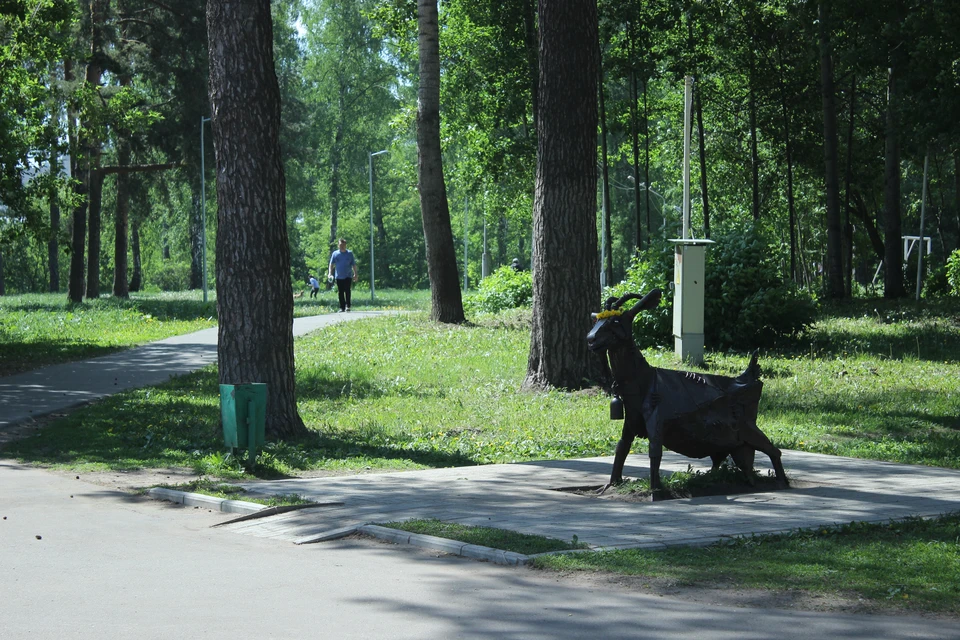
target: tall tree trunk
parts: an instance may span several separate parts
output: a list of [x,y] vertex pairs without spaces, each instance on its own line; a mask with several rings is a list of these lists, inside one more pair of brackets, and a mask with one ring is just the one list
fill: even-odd
[[339,100],[339,108],[333,144],[330,153],[331,165],[329,191],[331,218],[329,242],[330,247],[336,247],[338,240],[338,234],[341,172],[342,154],[342,148],[344,133],[344,102],[342,93],[345,89],[341,86],[341,94]]
[[[376,254],[378,261],[378,272],[380,275],[380,280],[388,286],[392,283],[392,279],[390,266],[391,258],[389,242],[383,219],[383,213],[382,208],[374,206],[374,224],[376,229],[377,247]],[[375,174],[372,176],[374,187],[376,186]],[[380,201],[375,197],[375,202]]]
[[798,282],[796,258],[797,254],[796,217],[795,199],[793,185],[792,139],[791,132],[791,123],[788,102],[781,72],[780,88],[782,113],[785,139],[785,152],[787,167],[787,190],[790,245],[790,276],[794,284]]
[[507,264],[508,240],[507,235],[508,225],[506,216],[502,212],[498,215],[497,232],[497,263],[498,267]]
[[695,106],[698,130],[699,159],[700,167],[700,180],[704,228],[704,233],[706,238],[710,238],[710,210],[708,192],[708,176],[705,143],[705,132],[703,122],[703,113],[701,96],[699,91],[695,91]]
[[533,302],[531,342],[524,388],[537,389],[552,387],[575,389],[604,376],[600,357],[587,351],[585,337],[592,325],[591,312],[599,308],[600,298],[596,236],[596,165],[598,33],[597,3],[590,0],[541,0],[539,6],[540,34],[540,116],[534,201]]
[[960,247],[960,148],[954,150],[953,154],[954,166],[954,202],[958,226],[957,247]]
[[0,247],[0,296],[5,296],[5,279],[4,260],[3,256],[2,247]]
[[99,283],[101,243],[101,215],[104,174],[99,170],[100,158],[101,154],[99,144],[90,147],[91,157],[90,183],[89,192],[88,217],[87,277],[86,286],[86,298],[95,299],[100,297]]
[[[757,104],[755,87],[756,81],[756,65],[754,49],[748,44],[748,102],[750,137],[752,182],[752,215],[754,220],[759,220],[760,216],[759,154],[758,144]],[[754,42],[752,26],[748,31],[748,43]]]
[[[72,302],[78,304],[82,302],[84,290],[84,263],[86,232],[87,181],[89,173],[82,169],[83,158],[78,156],[80,146],[77,134],[76,115],[68,105],[67,116],[67,126],[69,139],[71,175],[75,177],[73,184],[73,190],[78,200],[72,212],[69,227],[71,235],[70,264],[68,278],[68,299]],[[65,60],[64,65],[64,81],[70,84],[74,79],[72,60]]]
[[819,31],[822,103],[824,126],[824,146],[827,240],[827,282],[826,293],[829,298],[838,299],[843,297],[844,291],[841,220],[839,189],[838,130],[836,109],[832,53],[830,38],[830,18],[829,7],[826,1],[822,0],[819,4]]
[[440,68],[437,0],[418,0],[419,54],[420,81],[418,95],[417,128],[418,160],[418,178],[428,271],[431,287],[431,320],[447,323],[461,323],[465,320],[459,283],[458,271],[443,170],[440,137]]
[[[89,201],[87,209],[88,224],[86,297],[95,299],[99,297],[99,274],[102,188],[103,174],[99,172],[101,156],[101,143],[94,131],[95,127],[89,115],[84,127],[87,132],[85,142],[88,197]],[[100,86],[103,73],[103,53],[105,45],[106,18],[110,8],[110,0],[90,0],[91,34],[91,55],[86,68],[85,83],[89,89],[95,90]]]
[[[58,198],[56,189],[51,189],[49,207],[50,205],[50,236],[48,240],[48,254],[49,288],[49,292],[58,292],[60,288],[59,271],[59,244],[60,222],[60,211]],[[54,155],[54,159],[51,164],[56,164],[58,161]]]
[[527,57],[527,61],[530,85],[533,120],[533,134],[536,134],[538,123],[537,124],[539,99],[538,92],[539,73],[538,54],[538,43],[537,22],[535,12],[535,0],[523,0],[524,40],[525,52]]
[[[113,296],[119,298],[129,298],[129,292],[127,275],[128,265],[127,257],[128,251],[127,243],[129,212],[129,175],[123,171],[116,175],[116,211],[114,221],[114,265]],[[125,138],[118,142],[117,149],[118,165],[123,166],[129,165],[130,157],[129,146]]]
[[130,246],[132,262],[132,272],[129,284],[129,292],[137,292],[142,289],[143,283],[139,228],[140,225],[138,217],[134,217],[130,226],[130,233],[131,235]]
[[855,75],[851,81],[847,142],[845,174],[845,197],[843,235],[844,292],[847,298],[852,297],[853,247],[853,227],[851,219],[851,194],[852,172],[853,152],[855,128],[855,108],[857,81]]
[[219,380],[223,384],[258,382],[267,384],[266,430],[270,436],[278,438],[300,437],[308,434],[296,407],[293,335],[293,304],[290,274],[290,252],[287,230],[284,174],[279,141],[280,119],[280,92],[273,59],[272,21],[269,2],[246,0],[208,0],[206,14],[209,53],[211,118],[217,171],[218,220],[216,273],[217,279]]
[[638,92],[636,71],[631,69],[631,86],[630,114],[631,124],[631,142],[634,177],[634,193],[636,228],[636,251],[638,252],[643,249],[642,236],[642,216],[640,204],[640,197],[641,187],[639,157],[639,139],[637,109],[637,105],[639,98]]
[[899,70],[895,67],[891,67],[888,74],[888,94],[886,118],[885,149],[884,246],[884,272],[885,276],[884,287],[884,298],[904,298],[906,294],[902,269],[901,210],[900,159],[898,102],[899,98],[897,82]]
[[[647,239],[647,245],[650,246],[651,230],[650,203],[650,143],[649,120],[648,93],[648,81],[646,78],[643,83],[643,114],[644,136],[644,192]],[[661,217],[664,215],[661,210]]]
[[190,244],[190,275],[189,290],[202,289],[203,285],[203,199],[199,183],[194,185],[191,179],[191,202],[189,230]]
[[604,281],[607,286],[612,286],[612,241],[611,218],[612,218],[609,179],[609,163],[607,137],[607,124],[605,104],[605,94],[602,64],[602,49],[599,54],[598,74],[599,114],[601,129],[602,168],[603,173],[602,214],[604,218],[603,223],[606,229],[606,237],[600,239],[604,244],[605,264],[601,266],[604,270]]

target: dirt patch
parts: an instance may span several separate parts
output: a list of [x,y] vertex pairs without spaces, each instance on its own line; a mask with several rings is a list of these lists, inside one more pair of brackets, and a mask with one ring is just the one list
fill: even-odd
[[556,491],[607,500],[636,503],[713,496],[759,493],[813,487],[814,483],[791,478],[789,487],[782,487],[778,485],[775,478],[760,476],[751,484],[744,480],[729,480],[701,485],[696,485],[679,488],[666,486],[655,496],[646,488],[634,490],[618,490],[618,487],[610,487],[603,490],[605,485],[597,485],[557,488]]
[[940,613],[926,613],[906,609],[894,603],[866,600],[854,594],[838,593],[817,593],[794,589],[770,590],[739,587],[735,584],[702,586],[679,584],[672,580],[639,576],[626,576],[601,573],[577,572],[560,572],[554,576],[576,585],[588,588],[604,588],[621,589],[712,606],[761,608],[855,614],[892,615],[906,614],[953,622],[960,620],[960,616]]

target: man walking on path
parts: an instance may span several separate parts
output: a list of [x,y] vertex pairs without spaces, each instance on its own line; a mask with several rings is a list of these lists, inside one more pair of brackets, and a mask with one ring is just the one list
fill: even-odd
[[337,286],[340,312],[350,311],[352,282],[357,281],[356,263],[352,251],[347,250],[347,242],[344,238],[340,238],[338,248],[331,256],[328,271],[329,276],[335,277]]

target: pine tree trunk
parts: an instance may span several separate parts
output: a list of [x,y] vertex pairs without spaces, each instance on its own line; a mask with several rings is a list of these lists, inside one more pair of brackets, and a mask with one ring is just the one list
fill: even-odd
[[600,305],[599,266],[596,239],[596,164],[598,48],[597,3],[589,0],[541,0],[539,5],[540,35],[540,114],[534,202],[533,278],[534,288],[531,342],[524,388],[533,389],[555,388],[578,389],[603,376],[600,356],[588,353],[585,337],[592,326],[591,315]]
[[891,66],[888,77],[888,95],[886,119],[885,162],[884,235],[884,298],[901,298],[906,296],[902,266],[901,205],[899,126],[897,110],[898,106],[898,69]]
[[280,92],[273,59],[272,21],[269,2],[253,0],[209,0],[206,13],[209,52],[211,117],[217,173],[218,225],[216,253],[219,379],[222,384],[266,383],[268,391],[266,426],[268,435],[275,438],[301,437],[308,434],[296,408],[293,337],[293,303],[290,276],[290,253],[286,222],[285,183],[279,140],[280,118]]
[[431,320],[447,323],[461,323],[465,320],[459,283],[458,271],[443,170],[440,140],[440,69],[437,0],[418,0],[419,52],[420,82],[418,96],[417,129],[419,190],[429,278],[431,285]]
[[[127,243],[129,212],[129,175],[124,172],[116,174],[116,212],[114,222],[114,265],[113,296],[119,298],[129,298],[129,292],[127,275],[128,265],[128,248]],[[129,165],[130,157],[129,146],[125,140],[119,140],[117,149],[118,165],[123,166]]]
[[851,220],[851,192],[853,153],[855,126],[855,109],[857,82],[856,77],[852,78],[851,83],[845,171],[845,194],[843,238],[844,289],[846,298],[852,297],[853,251],[853,226]]
[[199,183],[195,185],[191,179],[191,200],[189,232],[190,238],[190,253],[191,257],[189,289],[194,290],[203,288],[203,212],[202,208],[204,204]]
[[[87,213],[88,223],[86,297],[95,299],[99,297],[99,282],[100,234],[101,228],[100,221],[102,194],[103,174],[99,172],[101,157],[101,142],[93,136],[95,127],[91,122],[86,122],[83,130],[87,132],[83,146],[87,155],[86,160],[88,199]],[[100,86],[103,73],[103,52],[106,38],[105,31],[110,4],[110,0],[90,0],[91,36],[91,53],[86,70],[85,82],[89,89],[95,90]]]
[[[759,164],[757,110],[755,83],[756,70],[755,55],[751,47],[748,53],[749,68],[748,97],[752,178],[752,215],[754,220],[760,220],[760,199]],[[753,35],[751,30],[749,42],[753,42]]]
[[132,263],[132,272],[129,284],[129,292],[137,292],[141,290],[143,279],[140,247],[139,224],[139,220],[135,217],[132,221],[130,227],[131,240],[130,241],[130,247]]
[[49,288],[50,292],[58,292],[60,288],[59,271],[59,244],[60,222],[60,210],[56,190],[51,190],[50,199],[50,236],[48,240],[48,254]]
[[[67,125],[69,144],[72,154],[70,158],[71,175],[77,178],[73,188],[74,193],[79,201],[72,211],[69,227],[71,238],[70,261],[68,276],[68,299],[77,305],[82,302],[84,290],[84,263],[86,232],[86,184],[87,176],[81,167],[81,161],[76,152],[79,148],[79,142],[76,129],[76,114],[68,105],[67,112]],[[64,74],[65,82],[69,83],[74,80],[72,60],[64,60]]]
[[844,293],[842,250],[842,236],[839,189],[838,130],[836,108],[832,54],[830,38],[830,21],[829,8],[824,0],[819,3],[819,32],[821,67],[821,88],[824,125],[824,147],[827,242],[827,253],[826,266],[827,284],[826,290],[828,298],[841,299]]
[[92,158],[91,163],[93,167],[90,171],[90,183],[88,213],[87,279],[86,284],[86,298],[91,299],[96,299],[100,297],[99,287],[101,236],[101,215],[104,174],[99,170],[100,156],[100,149],[98,145],[90,149]]
[[599,97],[599,113],[601,133],[601,145],[603,180],[602,209],[606,231],[606,237],[600,239],[604,244],[605,263],[602,267],[605,274],[604,281],[607,286],[612,286],[612,238],[611,221],[612,217],[609,178],[608,135],[605,102],[605,94],[602,65],[602,50],[598,59],[600,61],[598,79],[599,85],[598,89]]
[[640,193],[641,187],[639,159],[639,139],[637,111],[638,93],[636,70],[631,70],[631,93],[630,108],[631,130],[631,143],[634,177],[634,194],[636,229],[636,251],[638,252],[643,249],[642,238],[642,217],[640,203]]

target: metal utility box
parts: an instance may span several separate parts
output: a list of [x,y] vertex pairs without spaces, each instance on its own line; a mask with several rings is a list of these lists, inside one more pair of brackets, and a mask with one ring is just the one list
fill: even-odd
[[675,341],[675,351],[681,360],[697,365],[703,364],[704,338],[704,309],[706,248],[714,241],[693,239],[674,239],[675,251],[673,330]]
[[220,384],[221,415],[225,445],[230,449],[240,448],[249,450],[249,462],[252,466],[258,449],[265,444],[265,413],[267,401],[267,385],[263,383],[247,383],[243,384]]

